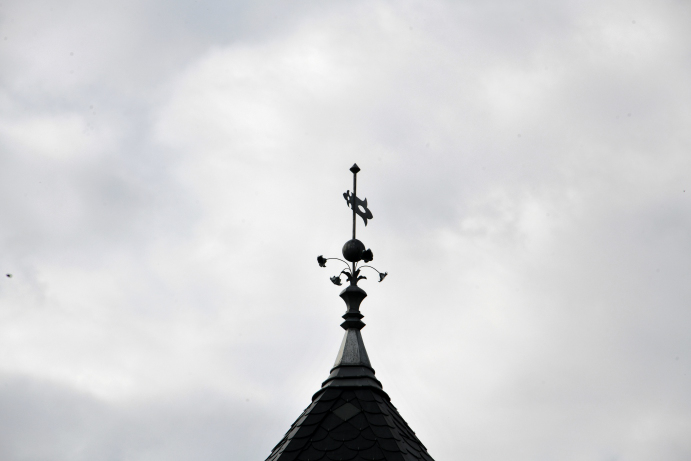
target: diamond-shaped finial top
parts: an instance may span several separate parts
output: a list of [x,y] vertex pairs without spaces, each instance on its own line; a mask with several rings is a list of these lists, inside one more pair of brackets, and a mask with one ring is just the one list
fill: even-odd
[[351,172],[353,173],[357,173],[361,170],[360,169],[357,164],[353,164],[353,165],[350,169]]

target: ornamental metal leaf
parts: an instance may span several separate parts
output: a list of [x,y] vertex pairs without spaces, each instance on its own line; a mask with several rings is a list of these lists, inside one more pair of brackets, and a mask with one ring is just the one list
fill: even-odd
[[368,249],[362,253],[362,260],[366,263],[368,263],[373,260],[373,253],[371,249]]

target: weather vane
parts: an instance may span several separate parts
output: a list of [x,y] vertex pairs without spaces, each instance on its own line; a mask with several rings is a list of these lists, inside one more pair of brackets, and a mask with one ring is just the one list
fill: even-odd
[[347,204],[352,210],[353,221],[352,228],[352,239],[346,242],[342,249],[342,254],[346,261],[340,258],[324,258],[323,255],[318,256],[317,261],[321,267],[325,267],[328,260],[338,260],[344,263],[347,268],[343,270],[337,276],[333,276],[329,279],[336,285],[342,285],[341,276],[345,275],[351,286],[357,286],[358,281],[367,277],[360,275],[360,270],[366,268],[372,269],[378,273],[380,283],[387,276],[387,272],[382,273],[375,268],[369,265],[359,265],[360,262],[368,263],[373,260],[373,254],[371,249],[366,250],[364,244],[356,238],[356,231],[357,215],[362,218],[366,227],[368,220],[374,218],[367,205],[367,199],[361,200],[357,195],[357,174],[360,170],[356,163],[349,169],[353,174],[353,192],[347,191],[343,194]]

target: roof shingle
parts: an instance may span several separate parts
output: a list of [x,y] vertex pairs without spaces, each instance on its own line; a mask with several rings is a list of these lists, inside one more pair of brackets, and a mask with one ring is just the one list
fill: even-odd
[[369,387],[357,389],[337,387],[326,387],[316,394],[313,401],[291,427],[284,437],[273,450],[267,461],[317,461],[321,460],[340,461],[433,461],[425,447],[406,423],[383,391]]

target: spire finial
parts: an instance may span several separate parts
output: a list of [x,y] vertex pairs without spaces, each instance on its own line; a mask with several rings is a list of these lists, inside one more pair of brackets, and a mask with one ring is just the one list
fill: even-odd
[[322,388],[313,399],[326,389],[336,387],[373,388],[384,395],[381,384],[375,377],[360,331],[366,325],[362,321],[363,316],[360,310],[360,305],[368,294],[356,284],[367,277],[360,275],[361,269],[368,268],[377,272],[380,282],[386,277],[387,273],[382,273],[368,264],[373,258],[372,249],[366,249],[364,244],[356,238],[357,215],[361,217],[366,225],[373,216],[368,207],[367,199],[360,199],[357,195],[357,173],[361,171],[356,163],[349,169],[353,174],[353,185],[352,194],[349,189],[343,195],[347,204],[352,210],[352,238],[345,243],[342,249],[343,258],[326,258],[320,255],[317,259],[320,266],[325,267],[328,260],[333,259],[339,261],[347,266],[336,276],[332,276],[331,281],[338,286],[342,284],[341,276],[345,276],[349,284],[340,294],[347,307],[341,326],[345,331],[342,343],[334,365],[328,379],[322,384]]
[[351,286],[357,286],[358,281],[367,277],[360,275],[360,269],[365,268],[369,268],[377,272],[379,276],[379,283],[389,274],[380,272],[370,265],[357,265],[361,261],[368,263],[373,260],[373,254],[371,249],[365,249],[365,245],[361,241],[356,238],[356,231],[357,215],[362,218],[366,227],[368,220],[373,218],[372,213],[368,207],[367,199],[362,200],[357,195],[357,173],[361,170],[356,163],[349,169],[353,174],[353,192],[347,191],[343,194],[347,204],[352,210],[352,239],[346,242],[342,249],[343,256],[347,262],[340,258],[324,258],[321,254],[317,259],[320,266],[325,267],[328,260],[333,259],[341,261],[346,265],[346,269],[342,270],[341,273],[330,278],[333,283],[337,285],[342,285],[341,275],[345,275]]

